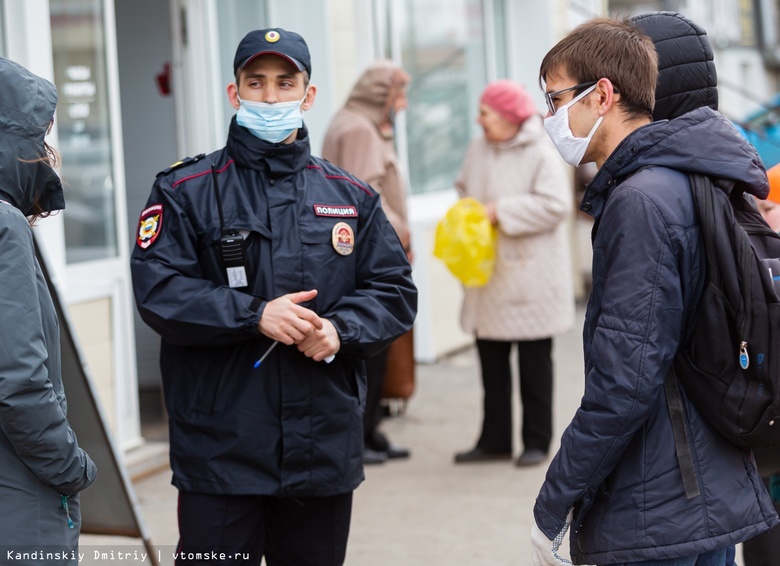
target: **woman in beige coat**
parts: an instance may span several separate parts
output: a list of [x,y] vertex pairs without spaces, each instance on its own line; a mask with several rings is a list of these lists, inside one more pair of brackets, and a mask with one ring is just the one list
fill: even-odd
[[[411,79],[404,70],[390,60],[379,60],[367,67],[354,86],[345,105],[334,117],[328,129],[323,145],[323,157],[366,182],[381,195],[383,209],[409,257],[412,261],[406,202],[406,185],[400,170],[394,142],[394,121],[396,114],[407,107],[406,90]],[[408,449],[392,445],[379,428],[382,414],[380,404],[386,373],[388,353],[393,350],[409,357],[406,364],[401,364],[411,375],[404,374],[401,379],[414,380],[414,369],[412,337],[411,331],[401,337],[385,351],[365,361],[368,387],[364,419],[364,464],[377,464],[389,459],[407,458],[411,454]]]
[[541,464],[546,458],[552,436],[552,395],[553,389],[552,336],[570,330],[574,319],[574,296],[565,220],[572,209],[572,188],[565,166],[545,132],[531,97],[521,85],[506,79],[488,84],[481,98],[479,120],[485,134],[471,142],[455,185],[461,197],[472,197],[483,203],[498,233],[495,270],[489,282],[483,287],[465,289],[461,320],[464,330],[475,335],[480,361],[484,389],[483,422],[481,434],[475,448],[455,455],[455,462],[461,463],[512,458],[512,433],[510,352],[513,344],[517,346],[520,374],[520,395],[523,411],[521,431],[524,450],[515,463],[519,466]]

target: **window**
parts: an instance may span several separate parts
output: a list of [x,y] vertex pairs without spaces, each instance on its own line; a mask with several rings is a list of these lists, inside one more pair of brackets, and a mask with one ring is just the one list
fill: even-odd
[[5,35],[5,25],[4,2],[0,0],[0,56],[6,56]]
[[118,255],[116,231],[115,198],[110,132],[103,11],[102,0],[50,0],[54,75],[59,94],[56,118],[58,129],[66,203],[64,214],[66,257],[67,263],[73,263],[114,257]]
[[233,63],[236,50],[239,43],[244,36],[251,31],[266,28],[268,20],[265,3],[254,0],[233,0],[221,3],[218,13],[220,76],[222,80],[221,86],[223,95],[220,101],[226,119],[223,120],[225,132],[223,139],[227,137],[229,119],[235,112],[224,92],[224,88],[235,79],[233,71]]
[[[479,131],[476,121],[479,97],[487,81],[494,78],[493,73],[505,76],[506,68],[502,13],[503,3],[486,0],[403,0],[392,12],[392,23],[397,29],[385,34],[399,44],[390,51],[400,54],[401,63],[413,79],[408,93],[409,105],[405,118],[405,137],[398,146],[405,142],[411,189],[412,193],[425,193],[451,188],[469,142]],[[488,33],[484,10],[499,33]],[[380,1],[377,9],[382,9]]]

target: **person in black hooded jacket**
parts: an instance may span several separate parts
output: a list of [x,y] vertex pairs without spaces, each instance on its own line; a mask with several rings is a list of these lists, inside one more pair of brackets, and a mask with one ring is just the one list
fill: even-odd
[[[681,14],[674,12],[653,12],[632,17],[632,22],[646,33],[654,43],[658,57],[659,76],[656,89],[656,99],[653,114],[653,120],[673,120],[692,111],[705,106],[718,111],[717,75],[713,51],[705,30]],[[772,566],[780,555],[780,527],[776,527],[743,543],[744,566]],[[759,471],[767,485],[769,476],[780,470],[780,449],[772,448],[754,452]],[[775,508],[780,512],[780,502],[775,501]],[[748,206],[752,203],[752,197],[745,201]]]
[[672,120],[652,121],[659,61],[650,39],[629,21],[594,19],[576,28],[546,55],[540,70],[550,111],[544,124],[565,159],[574,165],[593,160],[600,169],[586,190],[580,208],[593,216],[593,285],[584,323],[585,389],[581,403],[550,466],[535,504],[532,542],[534,565],[560,564],[560,541],[571,524],[571,556],[574,564],[724,564],[734,545],[779,524],[750,452],[738,448],[711,430],[682,391],[700,494],[688,498],[678,463],[664,390],[665,379],[680,343],[685,322],[692,316],[704,285],[704,254],[687,177],[691,173],[706,175],[763,198],[768,191],[766,175],[756,152],[721,115],[705,105]]

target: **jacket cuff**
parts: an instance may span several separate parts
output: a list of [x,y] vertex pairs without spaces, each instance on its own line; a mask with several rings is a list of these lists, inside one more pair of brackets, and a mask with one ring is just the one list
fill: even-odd
[[540,503],[539,499],[537,499],[533,510],[534,517],[537,525],[542,532],[552,541],[565,526],[565,520],[555,516],[551,513]]
[[247,328],[254,334],[259,334],[259,322],[262,317],[263,312],[268,302],[257,297],[253,297],[247,308],[252,313],[247,320]]
[[350,332],[349,328],[347,324],[342,318],[337,315],[333,315],[327,317],[333,324],[337,331],[342,346],[350,341]]
[[258,319],[262,317],[263,312],[268,302],[263,300],[258,297],[254,297],[252,301],[249,306],[249,310],[255,311],[258,316]]

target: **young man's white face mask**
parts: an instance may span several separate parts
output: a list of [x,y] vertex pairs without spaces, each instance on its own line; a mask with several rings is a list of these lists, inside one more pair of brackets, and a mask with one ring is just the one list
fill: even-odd
[[586,137],[580,138],[575,137],[570,129],[568,112],[569,108],[593,91],[598,86],[594,84],[560,108],[553,114],[544,119],[544,125],[545,129],[564,160],[574,166],[579,166],[593,136],[603,120],[604,116],[600,116]]

